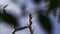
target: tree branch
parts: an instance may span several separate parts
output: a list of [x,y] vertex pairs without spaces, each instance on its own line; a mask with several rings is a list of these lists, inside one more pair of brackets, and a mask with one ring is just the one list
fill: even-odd
[[27,26],[24,27],[18,28],[13,27],[15,28],[14,29],[12,33],[13,34],[15,34],[16,31],[22,30],[27,28]]
[[31,18],[32,20],[32,16],[33,15],[29,14],[29,23],[28,21],[29,28],[28,26],[30,33],[31,34],[33,34],[33,31],[31,26],[32,24]]
[[32,20],[31,14],[29,14],[29,21],[27,26],[19,28],[15,28],[14,26],[14,32],[13,30],[12,34],[15,34],[16,31],[22,30],[28,28],[29,28],[30,34],[33,34],[33,31],[31,26],[32,24],[31,18]]
[[5,13],[6,15],[6,11],[5,8],[9,5],[5,5],[3,8],[4,15]]
[[[12,33],[13,34],[15,34],[16,31],[22,30],[28,28],[29,28],[30,34],[33,34],[33,31],[31,26],[32,24],[32,20],[31,22],[32,17],[31,16],[33,15],[29,14],[29,18],[28,25],[20,28],[15,28],[15,27],[14,25],[14,29]],[[6,11],[5,8],[9,5],[5,5],[3,8],[4,15],[5,13],[6,15]]]

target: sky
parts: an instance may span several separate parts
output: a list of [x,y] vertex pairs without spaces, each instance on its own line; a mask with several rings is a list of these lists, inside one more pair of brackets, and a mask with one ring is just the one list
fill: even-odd
[[[10,13],[17,17],[19,25],[20,24],[21,24],[22,27],[26,25],[27,25],[28,21],[28,16],[27,14],[24,18],[22,15],[20,15],[22,12],[21,7],[23,4],[27,5],[26,11],[29,13],[32,13],[33,14],[35,10],[37,5],[36,5],[32,2],[30,1],[32,0],[21,0],[13,1],[13,2],[10,0],[0,0],[0,9],[4,8],[2,7],[8,4],[8,7],[6,9],[7,13]],[[49,15],[49,17],[52,23],[51,23],[53,27],[52,34],[59,34],[60,32],[60,23],[58,21],[58,12],[60,11],[58,11],[60,8],[58,9],[57,10],[57,16],[55,18],[51,12]],[[43,26],[39,26],[39,22],[38,24],[36,17],[37,19],[37,15],[35,15],[37,14],[33,15],[32,23],[33,21],[32,27],[34,31],[34,34],[47,34],[47,32],[41,27]],[[11,29],[11,26],[10,26],[5,23],[1,23],[0,26],[0,34],[11,34],[13,30],[13,26]],[[46,5],[47,4],[49,3],[45,3],[43,0],[39,6],[40,6],[40,9],[47,10]],[[25,30],[17,31],[16,34],[21,34],[19,33],[24,34],[29,34],[29,30],[27,29],[23,29]],[[3,22],[3,21],[2,20],[2,22]],[[21,22],[22,23],[20,23],[20,22]]]

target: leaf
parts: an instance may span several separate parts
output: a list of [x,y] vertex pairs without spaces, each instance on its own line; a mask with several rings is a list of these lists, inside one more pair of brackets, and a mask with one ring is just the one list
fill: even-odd
[[57,0],[58,4],[59,7],[60,5],[60,0]]
[[56,0],[50,0],[50,2],[49,9],[53,9],[58,7],[58,1]]
[[3,8],[3,12],[5,13],[0,13],[0,20],[2,20],[9,24],[10,25],[15,27],[19,26],[17,22],[17,18],[12,15],[13,14],[7,13],[6,12],[5,8],[9,5],[5,5]]
[[40,3],[41,0],[34,0],[32,1],[36,4]]
[[60,23],[60,11],[59,13],[59,17],[58,18]]
[[52,10],[54,16],[56,16],[57,10],[56,12],[56,8]]
[[47,15],[51,12],[50,11],[49,9],[46,13],[46,16],[49,16]]
[[51,11],[49,10],[54,10],[52,11],[54,15],[55,17],[56,15],[56,9],[59,5],[58,0],[49,0],[50,2],[46,15],[48,16],[48,15]]
[[[52,8],[53,15],[56,16],[57,10],[56,12],[56,8],[54,8],[53,10]],[[46,11],[46,15],[47,17],[50,12],[51,12],[49,8],[47,12]]]
[[4,14],[0,13],[0,20],[3,20],[4,21],[11,26],[13,26],[17,27],[18,26],[17,19],[17,18],[10,14]]
[[48,17],[44,16],[42,11],[38,11],[38,17],[39,21],[42,25],[45,30],[49,33],[50,33],[52,29],[51,22],[50,22]]
[[60,21],[60,14],[59,16],[59,23]]

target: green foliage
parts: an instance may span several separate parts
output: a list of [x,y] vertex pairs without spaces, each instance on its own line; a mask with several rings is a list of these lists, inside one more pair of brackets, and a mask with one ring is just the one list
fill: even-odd
[[49,0],[50,2],[49,7],[47,11],[47,15],[46,13],[47,16],[49,14],[51,9],[52,9],[52,11],[55,17],[56,15],[56,11],[57,13],[56,8],[60,6],[60,0]]
[[55,17],[57,12],[56,9],[53,9],[53,14]]
[[9,5],[5,5],[3,8],[3,12],[5,13],[0,13],[0,20],[1,20],[7,23],[12,26],[16,26],[15,27],[19,26],[17,22],[17,18],[13,16],[13,15],[9,13],[10,14],[6,13],[6,12],[5,8]]
[[53,9],[57,7],[58,5],[58,4],[57,0],[50,0],[50,2],[49,9]]
[[0,20],[5,21],[7,23],[12,26],[12,25],[17,26],[18,26],[16,17],[12,16],[14,15],[8,14],[4,14],[0,13]]
[[60,0],[57,0],[58,4],[57,2],[58,6],[60,6]]
[[60,11],[59,13],[59,17],[58,18],[60,23]]
[[59,23],[60,21],[60,14],[59,16]]
[[39,10],[38,11],[38,18],[43,27],[46,31],[50,33],[52,29],[52,28],[49,18],[44,15],[43,16],[43,12]]
[[41,0],[33,0],[35,4],[41,3],[40,2]]

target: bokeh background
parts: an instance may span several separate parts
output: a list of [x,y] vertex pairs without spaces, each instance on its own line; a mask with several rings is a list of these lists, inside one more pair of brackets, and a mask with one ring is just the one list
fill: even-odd
[[[32,22],[34,22],[32,23],[32,29],[33,29],[34,34],[60,34],[60,0],[0,0],[0,15],[3,14],[3,7],[8,4],[8,6],[5,8],[7,14],[6,15],[8,15],[8,16],[5,16],[7,18],[4,20],[4,17],[3,18],[0,16],[0,34],[11,34],[13,30],[13,25],[17,25],[17,24],[19,25],[18,28],[20,27],[26,26],[28,22],[28,14],[31,13],[33,18],[32,18]],[[29,34],[29,29],[28,28],[26,29],[18,31],[15,34]],[[12,16],[14,16],[13,18]],[[9,16],[9,18],[8,17]],[[15,21],[15,20],[17,20]],[[16,21],[18,21],[16,22]],[[3,15],[2,16],[3,16]],[[10,18],[10,19],[9,18]],[[14,18],[14,19],[13,19]],[[3,20],[2,19],[3,19]],[[9,20],[9,21],[8,21]],[[12,20],[12,21],[11,20]],[[11,22],[10,22],[11,21]]]

